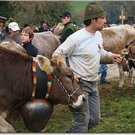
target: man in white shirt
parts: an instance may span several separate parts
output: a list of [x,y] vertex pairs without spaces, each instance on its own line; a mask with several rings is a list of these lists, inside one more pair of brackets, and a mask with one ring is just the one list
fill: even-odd
[[79,30],[68,37],[56,50],[53,54],[53,56],[56,55],[62,55],[64,59],[68,56],[70,67],[73,71],[74,75],[74,79],[77,81],[86,97],[86,102],[79,108],[73,108],[69,106],[70,111],[73,113],[74,118],[74,122],[72,126],[67,130],[64,132],[71,133],[87,133],[87,132],[98,124],[100,120],[100,102],[98,89],[98,85],[96,81],[98,78],[98,72],[100,61],[100,60],[105,59],[111,59],[112,61],[116,60],[114,61],[121,63],[122,59],[119,54],[114,54],[103,49],[103,41],[101,33],[98,31],[103,29],[105,22],[106,24],[105,12],[98,4],[94,2],[90,2],[86,7],[85,9],[84,20],[85,28]]

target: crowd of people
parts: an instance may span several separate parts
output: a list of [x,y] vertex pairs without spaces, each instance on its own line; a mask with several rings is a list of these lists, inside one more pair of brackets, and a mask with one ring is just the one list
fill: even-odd
[[31,27],[28,25],[30,24],[24,24],[22,28],[20,28],[18,24],[15,22],[11,20],[9,24],[5,29],[4,25],[4,21],[0,21],[0,41],[4,40],[4,39],[7,35],[21,32],[24,28],[31,28],[33,31],[33,32],[37,33],[35,32],[40,32],[49,31],[53,32],[55,27],[50,24],[49,23],[47,27],[47,22],[44,20],[41,21],[40,24],[41,22],[41,27],[39,27],[39,28],[35,26]]
[[[64,132],[69,133],[86,133],[98,124],[100,120],[100,100],[99,96],[98,85],[96,81],[98,78],[98,74],[92,74],[97,72],[99,69],[100,58],[109,58],[119,63],[123,60],[122,59],[119,54],[114,54],[103,49],[103,39],[101,33],[98,31],[102,30],[106,22],[105,11],[95,2],[91,2],[86,6],[83,20],[85,27],[77,31],[76,27],[71,21],[71,14],[68,12],[64,12],[60,17],[62,22],[65,26],[62,33],[58,38],[60,40],[61,44],[55,51],[52,56],[58,55],[62,55],[65,60],[67,64],[72,70],[74,74],[74,78],[77,82],[85,96],[86,101],[84,103],[80,108],[74,108],[69,105],[69,110],[73,113],[74,119],[74,124]],[[53,31],[53,27],[51,25],[47,27],[46,21],[44,19],[41,23],[41,27],[38,29],[35,27],[33,31],[26,23],[23,30],[21,30],[16,22],[11,22],[8,26],[8,33],[5,34],[5,30],[1,31],[1,39],[5,38],[7,35],[20,32],[22,33],[21,39],[24,47],[29,55],[36,57],[38,53],[38,49],[32,45],[31,41],[33,38],[35,32]],[[3,26],[0,22],[0,27],[4,27]],[[91,75],[85,78],[86,75]]]

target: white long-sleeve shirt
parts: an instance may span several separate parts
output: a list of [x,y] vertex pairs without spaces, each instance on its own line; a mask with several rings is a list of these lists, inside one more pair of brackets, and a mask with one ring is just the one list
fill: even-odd
[[98,79],[98,75],[97,73],[99,69],[100,58],[107,58],[112,59],[112,56],[113,54],[104,50],[102,45],[103,43],[103,41],[101,33],[98,31],[95,33],[94,34],[87,32],[85,28],[84,28],[80,30],[79,30],[68,37],[65,42],[62,43],[55,51],[52,56],[57,55],[62,55],[64,59],[67,57],[68,57],[70,68],[73,70],[74,74],[81,76],[87,76],[87,78],[81,78],[88,81],[95,81]]

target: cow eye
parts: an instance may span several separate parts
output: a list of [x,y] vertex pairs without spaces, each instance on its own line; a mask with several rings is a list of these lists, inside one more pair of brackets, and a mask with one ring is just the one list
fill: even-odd
[[67,76],[71,81],[73,79],[72,75],[67,75]]

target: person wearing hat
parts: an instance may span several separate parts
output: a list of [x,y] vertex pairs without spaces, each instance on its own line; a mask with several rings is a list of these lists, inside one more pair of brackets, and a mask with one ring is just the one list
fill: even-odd
[[26,28],[30,28],[29,24],[24,24],[24,26],[22,27]]
[[20,31],[20,29],[17,23],[15,22],[10,22],[8,26],[8,30],[9,32],[5,34],[2,38],[3,39],[8,35],[16,33],[19,33]]
[[[100,60],[109,60],[107,59],[114,61],[114,60],[119,63],[121,63],[123,59],[121,58],[119,54],[114,54],[111,52],[107,52],[103,47],[103,39],[101,34],[98,30],[102,30],[106,22],[105,11],[101,8],[99,4],[95,2],[89,2],[85,9],[83,24],[84,23],[85,27],[77,31],[68,37],[55,51],[52,56],[53,57],[56,55],[62,55],[64,59],[68,56],[70,67],[72,70],[74,74],[74,78],[77,82],[85,96],[85,100],[83,105],[79,108],[74,108],[70,106],[69,107],[70,110],[73,114],[74,118],[74,122],[72,126],[64,132],[69,133],[86,133],[98,124],[100,120],[100,103],[98,87],[97,81],[98,77],[98,70],[100,62]],[[69,79],[69,81],[73,81],[71,80]]]
[[46,26],[46,22],[47,21],[43,20],[39,23],[41,23],[41,27],[39,28],[39,32],[41,32],[48,31]]
[[59,38],[61,43],[63,43],[69,35],[70,35],[77,31],[77,29],[75,25],[71,22],[71,14],[69,12],[65,12],[60,16],[62,21],[62,22],[64,25],[65,26],[63,30],[62,35],[59,36],[58,38]]

